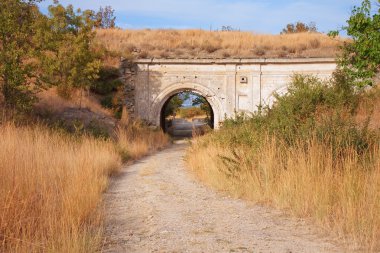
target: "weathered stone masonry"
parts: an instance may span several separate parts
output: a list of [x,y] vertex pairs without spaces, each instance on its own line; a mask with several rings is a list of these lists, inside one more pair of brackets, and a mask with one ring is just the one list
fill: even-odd
[[172,96],[180,91],[191,90],[205,97],[211,105],[214,112],[214,125],[216,129],[225,117],[232,117],[237,112],[255,112],[259,105],[267,105],[273,103],[273,94],[278,93],[285,93],[292,75],[296,73],[315,75],[323,79],[330,78],[332,73],[336,68],[335,60],[328,58],[304,58],[302,59],[186,59],[146,59],[138,60],[133,64],[124,61],[121,65],[126,85],[126,104],[129,111],[135,116],[145,120],[154,125],[160,125],[161,110],[166,101]]

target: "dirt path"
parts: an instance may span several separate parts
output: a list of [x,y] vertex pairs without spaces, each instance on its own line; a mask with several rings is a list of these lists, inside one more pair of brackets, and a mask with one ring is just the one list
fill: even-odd
[[318,252],[344,252],[327,239],[318,235],[314,229],[301,220],[289,218],[278,211],[222,196],[196,182],[184,167],[183,157],[186,149],[186,144],[177,144],[172,147],[155,155],[148,157],[133,165],[125,168],[120,176],[115,180],[106,196],[107,211],[106,228],[106,237],[103,252],[277,252],[281,253]]

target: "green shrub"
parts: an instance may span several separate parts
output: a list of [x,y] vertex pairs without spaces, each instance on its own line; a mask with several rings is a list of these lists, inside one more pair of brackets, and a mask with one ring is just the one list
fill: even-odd
[[106,139],[110,137],[109,130],[100,122],[96,120],[92,120],[88,125],[86,129],[85,128],[85,132],[97,138],[101,138]]
[[123,82],[117,78],[121,77],[120,76],[119,71],[117,68],[106,67],[108,68],[102,68],[99,73],[99,78],[91,87],[91,91],[97,94],[103,95],[107,95],[118,90],[116,89],[120,87],[123,85]]
[[[367,125],[359,126],[355,121],[355,113],[358,107],[360,92],[354,89],[348,78],[341,73],[337,72],[330,81],[322,81],[316,77],[310,76],[295,75],[288,89],[288,93],[283,96],[276,96],[276,103],[271,107],[260,108],[259,112],[252,115],[237,114],[234,119],[227,119],[224,123],[224,128],[227,134],[218,136],[223,136],[219,141],[230,143],[244,144],[253,147],[257,147],[262,141],[261,136],[265,136],[268,133],[273,136],[277,137],[284,142],[284,145],[292,145],[300,141],[306,141],[314,137],[321,141],[331,143],[334,150],[341,150],[347,147],[354,147],[357,152],[364,152],[376,143],[375,133],[369,130]],[[336,156],[340,152],[336,151]]]
[[119,108],[115,109],[114,113],[114,117],[117,119],[121,119],[122,115],[122,107],[117,107]]
[[103,98],[102,98],[100,102],[101,102],[101,105],[105,108],[110,109],[114,108],[113,99],[113,94],[108,94],[110,95],[107,95]]

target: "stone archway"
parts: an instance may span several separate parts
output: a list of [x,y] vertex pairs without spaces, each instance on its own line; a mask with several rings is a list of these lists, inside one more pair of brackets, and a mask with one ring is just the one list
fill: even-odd
[[214,112],[214,128],[218,128],[220,123],[226,118],[234,117],[237,112],[256,112],[258,105],[271,105],[273,101],[273,92],[282,93],[294,74],[314,74],[321,78],[329,78],[336,67],[335,60],[326,58],[311,59],[143,59],[137,60],[133,68],[123,64],[123,70],[125,75],[127,103],[127,108],[133,116],[141,119],[153,125],[160,126],[161,109],[166,101],[176,93],[186,90],[195,92],[206,98]]
[[153,119],[156,125],[160,125],[161,121],[161,115],[162,109],[167,101],[173,96],[179,92],[188,91],[198,94],[206,99],[210,105],[213,112],[214,118],[214,129],[219,129],[219,124],[223,119],[223,115],[221,102],[218,98],[215,92],[208,88],[200,84],[194,83],[179,83],[177,84],[171,85],[165,89],[160,92],[154,100],[150,111],[151,119]]

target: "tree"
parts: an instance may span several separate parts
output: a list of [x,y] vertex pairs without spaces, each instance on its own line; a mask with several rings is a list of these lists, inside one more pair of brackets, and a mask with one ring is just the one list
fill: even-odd
[[95,18],[95,27],[100,28],[106,29],[111,28],[115,28],[115,22],[116,18],[114,15],[114,9],[110,6],[106,6],[103,8],[104,7],[100,7],[98,12],[96,13]]
[[181,107],[184,101],[181,94],[176,94],[176,95],[172,97],[168,103],[165,108],[165,117],[171,115],[175,116],[176,111]]
[[36,50],[34,46],[36,31],[35,20],[40,19],[40,14],[36,5],[38,1],[34,0],[1,0],[0,5],[0,88],[6,108],[22,111],[29,109],[34,101],[34,90],[39,86],[36,68]]
[[[342,55],[338,60],[339,67],[350,77],[354,80],[354,84],[359,87],[363,87],[369,85],[373,85],[373,78],[380,69],[380,7],[376,11],[372,11],[371,0],[364,0],[360,7],[354,7],[350,17],[347,22],[347,26],[343,27],[342,30],[345,30],[352,39],[352,41],[344,43]],[[328,34],[334,37],[338,35],[340,31],[332,31]]]
[[57,85],[60,95],[69,98],[72,90],[77,89],[83,90],[89,88],[93,81],[97,79],[101,63],[97,56],[93,51],[91,44],[95,35],[94,29],[94,12],[87,10],[83,12],[79,9],[75,11],[72,5],[64,7],[55,1],[54,5],[49,6],[49,14],[44,21],[44,29],[41,29],[40,37],[41,47],[44,49],[41,55],[42,65],[45,75],[44,81],[53,85]]
[[204,97],[197,95],[195,99],[193,101],[192,105],[195,106],[199,106],[201,110],[203,110],[206,114],[207,118],[210,118],[211,116],[212,111],[211,107],[208,102]]
[[237,31],[237,29],[233,28],[234,27],[227,25],[229,26],[222,26],[221,30],[225,32]]
[[286,24],[288,25],[282,30],[281,34],[290,34],[294,33],[311,32],[317,32],[316,22],[310,22],[309,25],[306,24],[302,22],[299,21],[293,24],[293,23]]

